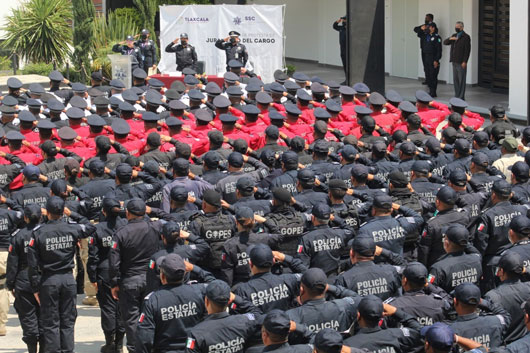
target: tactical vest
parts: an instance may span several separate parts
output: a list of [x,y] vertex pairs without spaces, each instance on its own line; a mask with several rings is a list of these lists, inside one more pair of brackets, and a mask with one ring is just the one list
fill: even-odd
[[304,233],[306,223],[304,217],[301,213],[291,210],[284,210],[280,213],[270,213],[266,217],[278,227],[278,232],[284,235],[283,241],[278,246],[279,251],[289,255],[294,256],[296,253],[297,246],[300,238]]
[[220,213],[214,217],[199,216],[193,220],[198,224],[200,230],[198,235],[202,238],[209,244],[211,251],[211,255],[202,265],[207,269],[221,269],[223,246],[226,241],[234,236],[233,225],[230,216]]

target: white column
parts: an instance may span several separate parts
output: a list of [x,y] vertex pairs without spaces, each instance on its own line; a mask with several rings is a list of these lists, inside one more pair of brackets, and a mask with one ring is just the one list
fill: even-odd
[[510,113],[523,116],[527,115],[528,63],[528,0],[511,0],[510,5],[510,44],[509,54],[510,58],[509,67],[509,109]]

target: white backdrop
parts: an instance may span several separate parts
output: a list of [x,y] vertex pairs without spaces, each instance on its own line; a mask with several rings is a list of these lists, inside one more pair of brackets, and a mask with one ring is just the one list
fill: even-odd
[[240,33],[241,43],[245,45],[249,54],[249,61],[256,73],[266,82],[273,82],[273,71],[283,67],[284,49],[283,26],[285,5],[172,5],[170,6],[160,6],[160,29],[161,59],[158,66],[162,73],[174,72],[176,68],[174,53],[168,53],[164,51],[165,47],[182,33],[187,33],[189,37],[189,43],[195,47],[199,61],[205,61],[206,66],[205,73],[212,75],[224,74],[226,70],[226,52],[215,47],[215,41],[219,38],[226,38],[232,29]]

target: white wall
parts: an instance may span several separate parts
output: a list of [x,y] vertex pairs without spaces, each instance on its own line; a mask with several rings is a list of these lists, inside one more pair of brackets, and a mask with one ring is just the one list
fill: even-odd
[[528,64],[528,0],[511,0],[510,5],[510,56],[509,79],[509,108],[511,113],[523,116],[527,115]]
[[346,0],[272,0],[249,0],[248,4],[286,4],[286,9],[284,23],[284,33],[286,37],[286,48],[285,57],[297,58],[316,61],[320,63],[341,66],[339,42],[339,37],[338,33],[332,29],[333,22],[346,14]]

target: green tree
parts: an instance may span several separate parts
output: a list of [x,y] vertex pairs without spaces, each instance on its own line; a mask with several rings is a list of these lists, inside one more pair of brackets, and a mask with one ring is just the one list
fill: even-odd
[[72,0],[73,12],[73,21],[74,26],[73,33],[73,39],[74,51],[72,56],[72,60],[75,66],[76,71],[80,72],[80,79],[85,82],[90,74],[90,57],[94,50],[93,46],[94,28],[93,23],[95,16],[95,9],[92,0]]
[[51,63],[56,67],[65,63],[69,53],[69,44],[71,44],[72,36],[71,24],[72,18],[72,9],[70,0],[31,0],[21,4],[19,8],[13,9],[11,15],[6,17],[7,25],[3,28],[6,33],[5,41],[1,44],[5,48],[9,48],[27,61]]
[[149,30],[151,34],[150,38],[156,42],[155,30],[154,32],[155,27],[154,25],[156,13],[158,9],[158,0],[133,0],[134,5],[137,7],[142,17],[143,24],[143,28],[145,28]]

